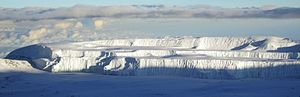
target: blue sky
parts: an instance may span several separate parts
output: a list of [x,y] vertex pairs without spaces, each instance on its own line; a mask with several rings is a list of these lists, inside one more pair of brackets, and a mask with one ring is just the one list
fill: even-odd
[[18,8],[27,7],[67,7],[72,6],[77,4],[94,5],[129,5],[138,4],[138,5],[142,4],[146,4],[150,5],[153,4],[174,5],[194,5],[201,4],[218,6],[227,7],[248,7],[252,6],[273,5],[279,6],[296,7],[300,7],[300,0],[0,0],[0,7]]

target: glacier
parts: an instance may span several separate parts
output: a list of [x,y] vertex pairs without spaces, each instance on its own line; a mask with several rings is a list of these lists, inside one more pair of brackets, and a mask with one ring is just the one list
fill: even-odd
[[5,57],[7,59],[22,60],[26,60],[35,68],[46,71],[53,72],[89,72],[112,75],[146,76],[180,76],[213,79],[231,79],[254,78],[270,78],[293,77],[300,77],[300,60],[299,43],[286,38],[276,37],[167,37],[165,38],[124,39],[111,39],[92,41],[60,43],[42,43],[28,46],[14,50]]

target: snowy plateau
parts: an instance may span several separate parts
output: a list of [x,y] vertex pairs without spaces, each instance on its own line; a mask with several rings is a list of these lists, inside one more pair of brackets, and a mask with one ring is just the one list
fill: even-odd
[[120,39],[111,39],[81,42],[51,43],[40,43],[19,48],[9,53],[4,59],[0,59],[0,97],[200,97],[263,97],[298,97],[300,89],[300,64],[299,43],[286,38],[274,37],[247,37],[249,38],[237,37],[171,37],[167,38]]

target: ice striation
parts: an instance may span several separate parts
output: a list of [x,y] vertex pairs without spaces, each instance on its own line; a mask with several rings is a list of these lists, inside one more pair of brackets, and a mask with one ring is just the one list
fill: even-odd
[[168,37],[170,38],[152,39],[115,39],[68,43],[58,43],[38,44],[16,49],[6,56],[7,59],[16,59],[27,60],[34,67],[43,70],[53,72],[90,72],[113,75],[154,76],[180,76],[201,78],[226,79],[255,78],[269,78],[292,77],[300,77],[300,60],[299,43],[293,41],[285,38],[275,37],[251,37],[247,38],[233,37],[188,37],[180,38]]

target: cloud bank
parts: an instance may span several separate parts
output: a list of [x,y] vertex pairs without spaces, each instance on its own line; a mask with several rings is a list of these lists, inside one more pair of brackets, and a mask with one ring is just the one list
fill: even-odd
[[129,18],[300,18],[300,8],[267,6],[259,7],[235,8],[225,8],[213,6],[204,5],[186,6],[175,6],[153,5],[139,5],[117,6],[96,6],[80,5],[76,5],[72,7],[52,8],[38,8],[34,7],[18,8],[0,8],[0,19],[2,20],[9,19],[13,20],[28,19],[60,19],[73,18],[96,17],[101,17],[124,18],[122,17]]

